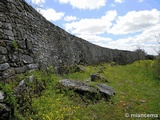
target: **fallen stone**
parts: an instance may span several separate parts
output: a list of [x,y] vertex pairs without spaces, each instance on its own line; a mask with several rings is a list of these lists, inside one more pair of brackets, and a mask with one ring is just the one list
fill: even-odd
[[100,79],[101,77],[97,74],[91,74],[91,81],[95,81]]
[[25,79],[24,79],[20,81],[18,85],[14,90],[15,95],[16,94],[19,94],[23,92],[26,88]]
[[66,87],[70,88],[74,90],[84,91],[85,93],[85,91],[88,92],[92,92],[97,93],[97,90],[91,86],[87,83],[80,81],[73,81],[66,79],[64,79],[60,81],[61,85],[65,86]]
[[91,74],[91,81],[95,81],[99,80],[104,82],[108,82],[107,78],[103,76],[101,76],[98,74]]
[[64,79],[59,81],[60,85],[61,86],[62,86],[69,89],[79,93],[83,95],[87,92],[90,96],[96,96],[100,94],[102,96],[100,97],[108,98],[106,99],[111,98],[109,97],[115,95],[115,92],[113,88],[109,86],[104,84],[100,84],[90,85],[90,84],[83,81],[76,80],[76,81],[74,80]]
[[106,95],[107,95],[111,96],[115,94],[115,92],[113,88],[105,84],[99,84],[95,85],[97,86],[100,92]]

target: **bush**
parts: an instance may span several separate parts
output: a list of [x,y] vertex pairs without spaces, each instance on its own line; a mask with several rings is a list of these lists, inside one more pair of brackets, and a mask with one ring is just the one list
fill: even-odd
[[153,73],[156,78],[156,79],[160,80],[160,56],[158,57],[157,58],[153,64],[152,69],[153,67]]

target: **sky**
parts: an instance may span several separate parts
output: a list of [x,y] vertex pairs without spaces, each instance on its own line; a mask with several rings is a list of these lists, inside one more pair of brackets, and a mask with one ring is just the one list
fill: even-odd
[[160,40],[160,0],[24,0],[32,6],[45,17],[49,21],[65,30],[71,34],[86,40],[92,43],[100,46],[114,49],[127,50],[133,51],[137,49],[142,49],[148,54],[157,55],[158,50],[160,50],[160,44],[158,44],[157,40]]

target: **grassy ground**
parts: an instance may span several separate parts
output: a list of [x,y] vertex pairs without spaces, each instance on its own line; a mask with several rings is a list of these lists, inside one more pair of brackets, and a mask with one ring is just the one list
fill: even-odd
[[[85,72],[79,72],[66,75],[59,77],[51,73],[49,76],[44,77],[46,82],[46,90],[43,91],[41,96],[33,99],[32,104],[33,111],[35,111],[34,114],[29,113],[27,119],[50,120],[110,120],[139,119],[143,119],[148,120],[156,118],[145,117],[131,117],[131,114],[135,114],[138,116],[138,114],[159,114],[159,120],[160,118],[160,82],[153,77],[151,67],[153,61],[137,61],[135,63],[123,66],[107,64],[103,64],[94,66],[85,66]],[[64,92],[60,92],[55,86],[57,81],[64,78],[67,78],[75,80],[80,80],[87,81],[92,73],[97,73],[104,76],[108,79],[109,83],[106,83],[114,88],[116,92],[116,95],[112,97],[110,101],[106,102],[105,100],[101,100],[95,103],[88,101],[82,101],[82,99],[71,91]],[[99,82],[105,82],[103,81],[96,81]]]

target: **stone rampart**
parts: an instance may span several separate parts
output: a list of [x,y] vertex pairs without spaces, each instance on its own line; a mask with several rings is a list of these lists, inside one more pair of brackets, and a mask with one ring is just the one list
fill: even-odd
[[0,79],[6,79],[10,77],[27,71],[28,70],[36,69],[50,65],[55,66],[79,64],[83,63],[88,64],[94,64],[104,62],[108,62],[113,61],[119,64],[124,64],[131,63],[139,59],[144,59],[144,54],[138,54],[135,52],[115,50],[110,49],[101,47],[90,43],[80,38],[74,36],[68,33],[64,30],[55,25],[48,21],[40,14],[23,0],[0,0]]

